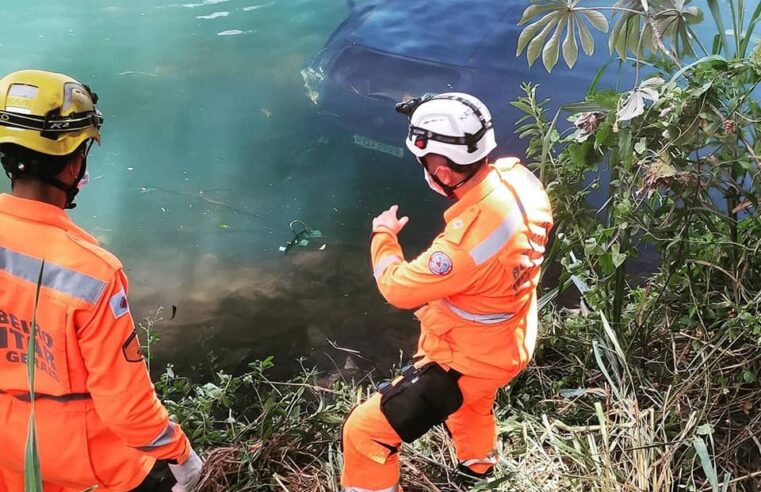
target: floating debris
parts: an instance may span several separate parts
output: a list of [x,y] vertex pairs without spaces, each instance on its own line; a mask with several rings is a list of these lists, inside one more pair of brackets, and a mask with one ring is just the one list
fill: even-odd
[[172,314],[170,320],[173,320],[175,317],[177,313],[177,307],[176,305],[172,305]]
[[251,6],[242,8],[243,11],[253,11],[262,8],[273,6],[275,3],[274,1],[266,4],[256,5]]
[[199,19],[208,20],[219,18],[222,17],[226,17],[231,13],[224,11],[220,12],[215,12],[211,14],[198,16],[195,18]]
[[269,109],[265,108],[261,108],[260,111],[265,117],[269,119],[272,115],[272,113]]
[[254,31],[252,30],[244,31],[235,29],[237,30],[228,30],[217,33],[218,36],[233,36],[252,33]]
[[233,228],[229,225],[224,223],[219,223],[218,225],[219,229],[224,230],[229,230]]
[[131,71],[127,71],[119,72],[118,75],[122,76],[133,75],[146,76],[156,78],[159,76],[153,73],[141,71],[137,71],[129,70]]
[[[289,228],[294,234],[294,238],[284,246],[280,247],[278,250],[286,254],[296,246],[305,248],[309,246],[312,240],[325,237],[320,230],[310,228],[307,224],[300,220],[295,220],[290,223]],[[297,225],[299,225],[303,228],[299,231],[295,230]],[[322,250],[326,246],[324,243]]]
[[133,167],[127,167],[126,170],[131,172],[134,171],[135,168]]
[[202,2],[198,3],[192,3],[182,4],[182,7],[189,8],[193,8],[202,7],[207,5],[211,5],[228,2],[230,0],[203,0]]

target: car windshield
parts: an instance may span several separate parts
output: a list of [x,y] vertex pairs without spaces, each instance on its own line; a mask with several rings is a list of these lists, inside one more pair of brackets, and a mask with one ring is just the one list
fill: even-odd
[[364,49],[351,47],[345,50],[334,65],[332,77],[339,85],[352,92],[368,97],[398,101],[421,95],[427,92],[444,92],[453,90],[459,80],[459,71],[449,67],[422,62]]

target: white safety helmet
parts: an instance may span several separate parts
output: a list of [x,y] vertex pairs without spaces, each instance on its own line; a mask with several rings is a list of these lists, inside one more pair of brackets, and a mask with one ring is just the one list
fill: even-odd
[[396,105],[397,111],[408,116],[410,120],[409,132],[406,142],[408,149],[419,159],[428,154],[439,154],[459,165],[469,165],[480,162],[496,148],[496,142],[491,115],[485,104],[474,96],[464,93],[453,92],[416,98]]

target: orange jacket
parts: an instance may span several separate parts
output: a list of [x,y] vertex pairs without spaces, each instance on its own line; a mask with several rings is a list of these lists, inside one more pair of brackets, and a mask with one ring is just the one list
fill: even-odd
[[539,180],[514,158],[498,160],[489,174],[445,213],[446,228],[434,241],[430,248],[413,261],[406,261],[396,236],[386,229],[376,230],[371,244],[372,262],[378,287],[388,302],[399,308],[413,308],[426,304],[415,313],[422,323],[418,354],[469,375],[492,378],[512,377],[525,367],[533,354],[537,328],[536,290],[545,247],[553,222],[549,200]]
[[27,378],[25,365],[36,286],[42,259],[45,264],[37,317],[36,390],[38,397],[36,415],[42,470],[45,481],[81,490],[97,484],[100,490],[128,490],[137,486],[145,477],[156,459],[175,459],[182,464],[192,449],[179,426],[170,422],[167,411],[158,400],[140,352],[138,339],[127,301],[127,279],[118,260],[99,246],[94,238],[72,223],[63,210],[47,204],[0,194],[0,440],[4,448],[0,455],[0,468],[12,473],[23,471],[24,442],[29,411]]

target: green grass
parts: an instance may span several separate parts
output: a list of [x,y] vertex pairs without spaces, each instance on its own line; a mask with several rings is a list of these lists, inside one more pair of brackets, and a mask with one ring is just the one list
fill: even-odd
[[36,430],[35,405],[35,367],[37,316],[41,288],[45,264],[44,259],[41,265],[36,287],[34,306],[27,351],[27,372],[30,400],[30,413],[25,450],[24,467],[24,492],[43,492],[41,469]]

